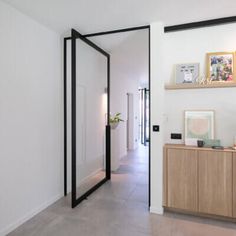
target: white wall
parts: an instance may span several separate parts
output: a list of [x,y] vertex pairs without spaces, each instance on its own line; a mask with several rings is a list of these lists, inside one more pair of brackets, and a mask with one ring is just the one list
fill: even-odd
[[[150,95],[151,107],[151,135],[150,133],[151,141],[151,200],[150,211],[154,213],[163,214],[162,201],[162,166],[163,146],[164,128],[163,124],[164,110],[164,72],[162,68],[162,62],[164,54],[162,49],[164,42],[163,38],[164,38],[163,26],[162,23],[153,23],[151,26],[151,76],[150,89],[151,97]],[[160,125],[160,132],[152,132],[152,125]]]
[[236,122],[235,124],[236,111],[235,107],[236,95],[235,88],[213,89],[185,90],[180,90],[168,91],[164,89],[164,83],[174,83],[174,64],[200,62],[201,74],[205,74],[206,68],[206,52],[236,51],[235,41],[236,39],[236,24],[232,24],[172,33],[163,34],[163,25],[160,23],[153,23],[151,29],[151,58],[152,62],[151,69],[151,123],[160,125],[160,133],[151,133],[151,140],[151,211],[162,214],[162,149],[165,142],[179,143],[179,141],[170,141],[170,132],[179,132],[183,134],[184,130],[183,111],[190,109],[215,109],[216,138],[222,139],[222,144],[226,146],[233,144],[233,138],[236,133]]
[[[179,132],[183,133],[183,128],[184,124],[183,119],[183,111],[190,109],[211,109],[215,110],[215,126],[216,138],[221,140],[223,145],[228,146],[232,146],[234,137],[236,133],[236,122],[235,124],[236,111],[235,107],[236,95],[235,88],[226,88],[222,89],[191,90],[173,91],[166,91],[165,96],[165,111],[167,118],[166,124],[167,129],[165,135],[165,142],[170,142],[170,132]],[[236,47],[235,43],[236,39],[236,24],[230,24],[219,26],[165,34],[165,41],[164,50],[166,55],[163,59],[163,66],[165,82],[170,84],[174,79],[174,69],[173,65],[178,63],[193,62],[200,62],[200,74],[206,74],[206,52],[236,51]]]
[[134,34],[130,36],[117,47],[111,51],[111,112],[113,116],[116,112],[121,112],[121,116],[126,122],[121,122],[118,127],[120,136],[120,157],[126,155],[127,149],[126,125],[127,117],[127,92],[133,95],[134,106],[133,109],[135,119],[133,123],[133,129],[134,131],[132,139],[129,143],[132,143],[132,147],[134,150],[137,146],[139,141],[139,97],[138,88],[140,84],[140,81],[145,81],[145,78],[148,82],[148,33],[147,29],[142,31],[139,31]]
[[39,211],[59,198],[63,193],[63,129],[62,84],[61,69],[61,44],[59,35],[39,24],[12,8],[0,2],[0,187],[0,235],[3,235],[13,229]]

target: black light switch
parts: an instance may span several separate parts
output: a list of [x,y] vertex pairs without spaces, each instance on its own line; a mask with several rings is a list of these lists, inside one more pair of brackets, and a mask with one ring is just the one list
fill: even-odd
[[182,134],[180,133],[171,133],[171,139],[182,139]]
[[160,130],[160,129],[159,125],[153,125],[153,132],[159,132]]

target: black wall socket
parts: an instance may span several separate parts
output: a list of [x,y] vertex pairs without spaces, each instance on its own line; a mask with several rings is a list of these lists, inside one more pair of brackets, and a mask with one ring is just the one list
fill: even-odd
[[178,133],[171,133],[171,139],[182,139],[182,134]]

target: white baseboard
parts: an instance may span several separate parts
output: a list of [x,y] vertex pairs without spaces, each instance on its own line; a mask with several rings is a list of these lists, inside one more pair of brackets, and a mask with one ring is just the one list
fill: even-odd
[[156,214],[163,215],[164,211],[163,207],[153,207],[151,206],[150,208],[150,212]]
[[26,215],[12,223],[8,225],[2,229],[0,231],[0,236],[4,236],[11,232],[24,223],[42,211],[54,203],[62,197],[63,197],[63,194],[60,194],[55,197],[52,198],[48,201],[47,201],[38,207],[37,207],[31,211],[26,214]]

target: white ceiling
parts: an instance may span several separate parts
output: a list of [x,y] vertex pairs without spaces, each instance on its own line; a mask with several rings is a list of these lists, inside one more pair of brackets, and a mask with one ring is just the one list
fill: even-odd
[[[118,47],[129,38],[134,36],[138,31],[128,31],[130,32],[125,32],[113,34],[109,34],[100,36],[91,37],[87,38],[103,49],[108,52],[111,52]],[[142,32],[143,30],[139,31]]]
[[165,25],[169,25],[214,18],[230,16],[236,15],[236,0],[226,0],[222,1],[216,0],[96,0],[14,0],[1,0],[6,2],[45,25],[62,34],[68,31],[68,29],[73,28],[78,30],[82,33],[89,33],[143,25],[156,21],[163,21]]
[[[139,82],[139,86],[144,87],[148,87],[148,30],[138,30],[140,31],[135,31],[125,37],[123,41],[119,45],[115,47],[110,51],[111,55],[111,71],[119,71],[120,76],[124,75],[130,79],[134,80]],[[106,40],[109,40],[111,35],[106,36]],[[105,45],[105,41],[101,41],[102,45]],[[125,33],[120,33],[123,34]]]
[[115,34],[111,34],[100,36],[93,37],[89,37],[89,39],[109,53],[110,53],[111,57],[111,67],[116,66],[116,70],[118,69],[127,76],[129,74],[130,79],[134,79],[139,81],[139,85],[142,87],[148,87],[148,29],[145,30],[141,30],[128,32],[124,32]]
[[[226,0],[222,1],[216,0],[96,0],[9,0],[0,0],[9,4],[42,24],[43,24],[62,35],[67,34],[71,28],[74,28],[83,34],[139,26],[149,24],[156,21],[161,21],[166,25],[172,25],[216,18],[232,16],[236,15],[236,0]],[[137,31],[91,38],[90,39],[107,51],[111,52],[124,43],[130,38],[137,38]],[[138,46],[134,48],[137,52],[144,53],[146,44],[140,41]],[[139,61],[135,63],[142,69],[144,62]],[[140,80],[141,83],[146,83],[147,78],[144,76]]]

